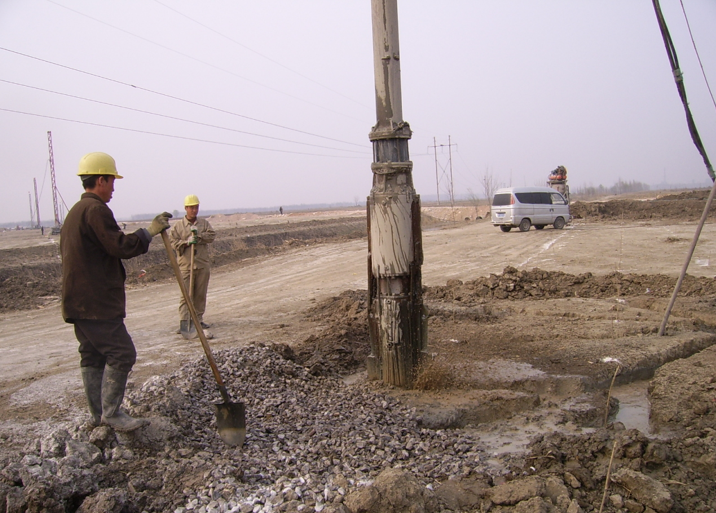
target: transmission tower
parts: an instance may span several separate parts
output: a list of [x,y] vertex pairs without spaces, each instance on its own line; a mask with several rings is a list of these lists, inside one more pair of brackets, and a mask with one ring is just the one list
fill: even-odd
[[[454,206],[454,187],[452,165],[452,157],[451,148],[456,145],[451,143],[451,137],[448,135],[448,145],[442,144],[438,145],[436,142],[436,138],[434,136],[434,143],[432,147],[434,151],[436,171],[436,177],[437,199],[438,205],[440,205],[440,176],[438,168],[437,147],[443,148],[447,146],[449,154],[449,159],[448,159],[450,175],[449,178],[449,183],[447,189],[448,195],[450,199],[451,206]],[[442,174],[445,174],[444,169]]]
[[47,132],[48,139],[49,155],[50,163],[51,179],[54,214],[55,225],[53,229],[53,234],[56,230],[58,234],[60,229],[62,224],[59,213],[59,207],[57,199],[57,190],[55,172],[53,151],[51,131]]

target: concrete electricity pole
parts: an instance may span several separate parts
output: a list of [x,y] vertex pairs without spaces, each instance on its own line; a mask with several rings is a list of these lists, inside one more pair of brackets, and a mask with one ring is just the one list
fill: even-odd
[[427,340],[427,320],[422,301],[421,264],[423,260],[419,195],[414,190],[412,178],[412,163],[409,159],[408,142],[411,136],[410,126],[402,119],[397,0],[372,0],[372,18],[377,122],[369,136],[373,146],[373,184],[367,204],[369,243],[368,270],[369,286],[369,326],[371,342],[371,354],[366,362],[370,379],[380,379],[387,384],[410,387]]
[[59,234],[59,231],[62,225],[59,212],[59,206],[57,196],[58,191],[57,189],[55,171],[51,131],[47,131],[48,140],[49,156],[50,164],[51,178],[53,201],[55,224],[53,228],[53,234]]
[[35,208],[37,223],[36,228],[41,228],[42,226],[40,218],[39,203],[37,191],[37,185],[36,180],[37,179],[33,178],[34,188],[35,202],[36,208]]

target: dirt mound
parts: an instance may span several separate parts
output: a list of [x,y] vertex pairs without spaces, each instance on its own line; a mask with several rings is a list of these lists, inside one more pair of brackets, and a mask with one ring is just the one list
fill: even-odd
[[[511,469],[514,475],[556,476],[568,486],[563,489],[559,486],[554,488],[571,492],[573,498],[584,511],[602,511],[599,506],[604,498],[605,511],[637,511],[678,512],[715,511],[716,495],[712,484],[716,474],[713,464],[707,464],[706,460],[713,460],[716,456],[712,430],[696,430],[687,437],[664,440],[652,439],[637,430],[617,431],[601,430],[593,434],[575,437],[568,437],[558,434],[537,439],[530,445],[531,453],[522,466]],[[606,477],[609,476],[609,486],[605,496]]]
[[[705,189],[685,192],[679,194],[662,196],[655,199],[641,201],[637,200],[617,199],[601,202],[587,202],[577,201],[571,204],[570,209],[571,213],[576,219],[595,220],[641,220],[682,219],[686,221],[695,221],[700,219],[710,190]],[[709,218],[713,218],[716,209],[713,205],[709,213]]]
[[700,352],[698,356],[673,361],[659,368],[649,386],[649,394],[651,406],[651,420],[662,429],[672,432],[708,431],[716,434],[716,376],[713,371],[716,367],[716,347],[710,347]]
[[[250,258],[272,254],[300,245],[309,245],[360,238],[367,236],[366,219],[342,218],[340,219],[314,220],[288,223],[277,225],[260,225],[218,230],[215,242],[209,246],[209,253],[214,269]],[[125,266],[127,273],[127,283],[131,285],[139,285],[154,281],[173,278],[173,274],[168,262],[165,249],[162,244],[153,243],[147,254],[125,261]]]
[[[249,258],[266,255],[289,249],[298,245],[310,245],[365,237],[367,233],[365,218],[344,218],[285,223],[280,225],[265,225],[217,230],[217,239],[209,248],[209,255],[215,268],[243,261]],[[58,246],[54,244],[40,246],[0,250],[0,312],[41,308],[58,301],[61,293],[61,263]],[[142,286],[159,280],[174,279],[163,244],[159,240],[155,240],[146,254],[124,261],[128,286]]]
[[[649,295],[653,297],[671,297],[677,279],[662,275],[623,274],[617,271],[603,276],[596,276],[590,273],[576,275],[559,272],[548,272],[536,268],[529,271],[521,271],[508,265],[500,276],[493,274],[470,281],[450,280],[445,286],[425,287],[424,299],[435,300],[448,300],[460,303],[474,303],[489,299],[505,299],[518,300],[531,298],[536,299],[546,299],[578,297],[587,298],[604,298]],[[716,280],[708,278],[697,278],[687,275],[682,283],[679,296],[702,296],[716,294]]]
[[367,325],[367,291],[350,290],[319,303],[307,312],[307,319],[317,323],[319,332],[308,337],[294,347],[296,362],[310,369],[313,375],[346,375],[364,367],[366,358],[370,352],[369,336]]
[[[654,301],[671,297],[676,279],[661,275],[643,275],[614,273],[604,276],[596,276],[591,273],[577,275],[539,270],[521,271],[508,266],[501,275],[492,275],[465,282],[451,279],[445,286],[425,287],[423,297],[429,312],[429,328],[430,346],[443,355],[468,348],[464,344],[478,343],[480,354],[501,356],[503,345],[531,348],[535,359],[540,352],[536,349],[541,340],[566,340],[572,337],[596,339],[656,334],[662,313],[652,306]],[[309,310],[306,317],[315,324],[316,333],[310,335],[294,346],[291,358],[310,369],[315,375],[346,375],[364,368],[365,357],[371,352],[367,320],[367,290],[350,290],[322,302]],[[675,329],[694,330],[696,325],[706,329],[716,321],[707,314],[713,307],[711,299],[716,293],[716,280],[685,276],[679,297],[691,297],[699,304],[677,305],[676,313],[683,315],[688,309],[694,321],[670,320]],[[581,316],[578,308],[571,308],[567,305],[536,302],[535,307],[517,314],[510,305],[515,300],[553,300],[566,298],[613,299],[628,298],[630,304],[617,302],[604,307],[605,313]],[[456,370],[463,364],[451,362],[450,383],[456,385]],[[525,318],[530,318],[529,328],[524,328]],[[442,373],[436,366],[429,371]],[[633,314],[627,311],[631,308],[637,308]]]
[[0,312],[34,308],[43,308],[47,305],[59,300],[61,289],[61,265],[57,262],[51,262],[0,268]]

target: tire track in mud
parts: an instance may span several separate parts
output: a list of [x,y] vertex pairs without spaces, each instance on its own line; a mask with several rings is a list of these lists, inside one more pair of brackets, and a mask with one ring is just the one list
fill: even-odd
[[540,246],[538,251],[533,255],[529,256],[526,260],[521,263],[516,266],[518,267],[524,267],[532,261],[535,260],[543,254],[551,249],[553,245],[560,241],[561,239],[570,235],[570,229],[568,226],[565,230],[561,230],[553,239],[546,242]]

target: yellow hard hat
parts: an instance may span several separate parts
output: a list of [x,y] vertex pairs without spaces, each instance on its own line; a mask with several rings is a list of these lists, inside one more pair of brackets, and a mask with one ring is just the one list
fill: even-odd
[[184,206],[191,206],[198,205],[200,204],[199,199],[196,195],[191,194],[191,195],[186,196],[184,202]]
[[95,175],[110,175],[118,179],[124,178],[117,173],[115,160],[108,154],[101,152],[92,152],[83,156],[79,163],[79,170],[77,174],[80,176]]

